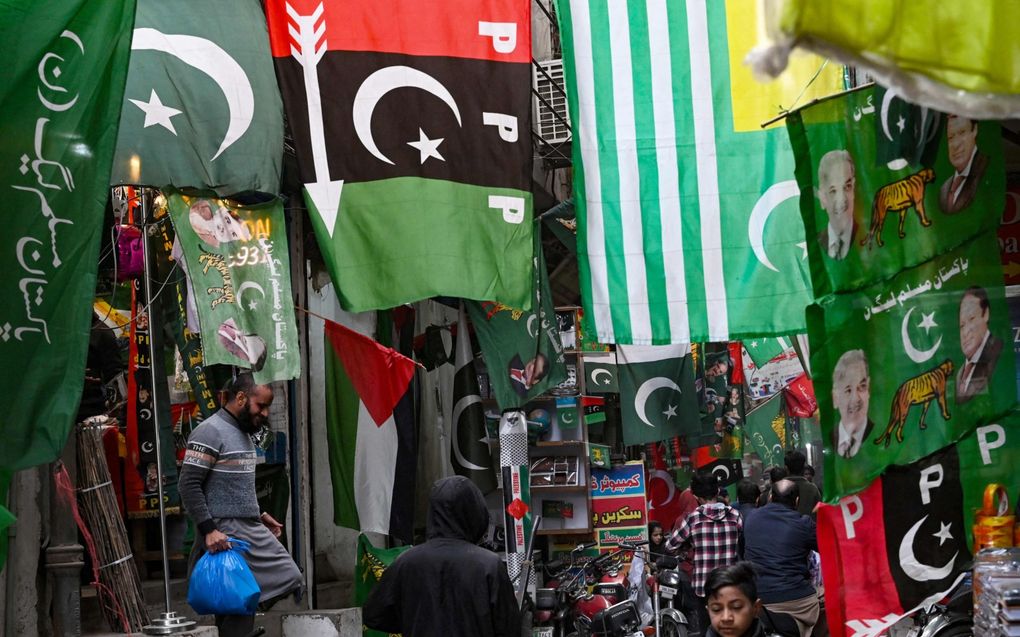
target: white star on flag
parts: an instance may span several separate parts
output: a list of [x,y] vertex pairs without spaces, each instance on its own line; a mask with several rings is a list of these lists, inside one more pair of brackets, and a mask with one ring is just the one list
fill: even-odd
[[927,334],[931,328],[938,326],[934,319],[934,312],[926,314],[922,313],[922,321],[918,325],[919,328],[924,328]]
[[253,300],[248,302],[248,306],[249,310],[253,311],[257,309],[257,301]]
[[666,410],[662,413],[666,416],[667,420],[676,415],[676,411],[677,407],[673,405],[669,405]]
[[419,129],[420,140],[406,143],[420,151],[420,163],[423,164],[429,157],[434,157],[442,161],[446,160],[438,151],[439,144],[443,142],[445,138],[429,139],[422,129]]
[[905,128],[906,122],[905,118],[901,115],[898,120],[897,122],[897,126],[898,128],[901,133],[903,132]]
[[940,539],[939,547],[943,545],[945,541],[954,539],[952,535],[949,531],[951,524],[945,523],[940,523],[940,529],[938,533],[934,533],[933,536]]
[[182,113],[182,111],[174,108],[163,105],[155,90],[153,88],[148,102],[129,98],[130,101],[142,110],[145,114],[145,118],[143,128],[147,128],[154,125],[159,125],[167,129],[176,136],[177,134],[171,119],[174,116]]

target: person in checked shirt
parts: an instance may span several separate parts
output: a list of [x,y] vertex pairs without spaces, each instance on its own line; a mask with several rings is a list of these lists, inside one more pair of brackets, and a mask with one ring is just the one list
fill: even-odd
[[742,537],[743,521],[740,514],[734,508],[717,500],[719,489],[717,477],[711,472],[699,472],[691,479],[691,491],[698,498],[699,506],[680,523],[666,542],[667,551],[674,552],[689,546],[694,567],[693,585],[698,604],[698,628],[704,630],[708,623],[704,586],[709,573],[715,569],[737,563],[742,553]]

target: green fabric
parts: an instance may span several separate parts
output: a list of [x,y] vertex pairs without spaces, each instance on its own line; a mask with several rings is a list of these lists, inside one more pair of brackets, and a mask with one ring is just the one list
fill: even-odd
[[[827,296],[808,309],[811,365],[821,416],[823,442],[833,453],[825,454],[825,496],[830,501],[863,488],[891,464],[907,464],[948,445],[1012,408],[1016,400],[1014,358],[1011,354],[1012,333],[1004,297],[996,234],[990,233],[926,263],[898,274],[888,281],[859,291]],[[849,420],[856,420],[852,411],[865,405],[868,425],[859,451],[847,458],[838,453],[838,429],[842,416],[838,408],[846,409]],[[979,359],[976,367],[964,380],[966,358],[960,343],[972,340],[985,346],[970,355]],[[982,288],[990,303],[986,315],[970,289]],[[862,354],[866,360],[868,380],[861,382],[860,364],[852,359]],[[864,401],[853,398],[863,388]]]
[[[1005,200],[1005,179],[1000,128],[997,122],[980,122],[977,127],[976,154],[972,164],[973,191],[969,204],[956,210],[943,204],[941,190],[948,190],[956,170],[950,162],[946,131],[949,118],[933,111],[927,117],[940,119],[938,125],[928,129],[935,135],[927,144],[932,152],[911,152],[911,157],[878,163],[876,156],[887,155],[890,143],[885,131],[898,140],[901,120],[906,132],[919,122],[910,117],[883,118],[883,104],[873,87],[868,87],[828,99],[789,115],[787,125],[797,159],[796,175],[801,189],[801,205],[815,295],[820,296],[835,291],[854,289],[886,279],[903,269],[922,263],[998,225]],[[852,193],[852,230],[845,255],[839,258],[830,257],[830,217],[823,205],[838,210],[845,181],[830,166],[846,166],[846,152],[853,160]],[[871,233],[880,199],[885,214],[881,232]],[[913,201],[922,188],[926,225]],[[824,185],[819,176],[824,164],[827,177]],[[902,218],[904,238],[897,236]],[[926,163],[910,164],[915,157]],[[885,196],[879,196],[883,188],[889,186]],[[888,103],[886,112],[896,104]]]
[[804,332],[803,307],[809,302],[808,269],[803,250],[804,234],[797,216],[797,187],[792,178],[793,159],[788,140],[776,129],[761,129],[759,125],[798,98],[810,99],[838,88],[838,69],[828,65],[808,91],[803,91],[822,61],[788,79],[788,92],[769,94],[769,88],[755,83],[741,62],[756,37],[753,2],[731,12],[725,2],[661,3],[557,0],[566,84],[573,135],[574,184],[578,226],[577,247],[586,332],[599,342],[643,345],[725,340],[763,334]]
[[756,367],[760,369],[764,365],[787,350],[791,347],[791,338],[787,337],[776,337],[774,338],[755,338],[743,341],[743,345]]
[[55,460],[63,448],[77,412],[83,383],[105,205],[109,195],[109,174],[130,49],[134,2],[122,0],[70,0],[58,3],[4,2],[0,5],[0,37],[6,49],[4,79],[0,86],[0,168],[0,182],[4,183],[5,228],[0,238],[0,272],[4,273],[0,290],[0,359],[6,362],[0,369],[0,437],[0,469],[12,471]]
[[744,427],[745,436],[752,450],[760,457],[764,468],[784,465],[784,459],[786,428],[786,421],[783,411],[784,399],[781,391],[747,415]]
[[12,512],[5,507],[7,501],[11,478],[10,472],[0,470],[0,574],[2,574],[4,569],[8,552],[9,540],[7,528],[13,524],[16,519]]
[[355,459],[359,414],[361,402],[342,361],[338,357],[328,336],[324,336],[325,378],[325,388],[327,416],[327,440],[330,472],[333,495],[333,516],[335,525],[359,530],[361,526],[354,490],[355,480]]
[[[384,549],[375,548],[366,535],[360,534],[358,538],[357,553],[357,561],[355,567],[354,590],[354,604],[359,607],[363,606],[372,590],[381,579],[386,568],[402,553],[412,547],[406,546]],[[363,637],[387,637],[387,633],[370,629],[363,627]]]
[[618,373],[615,354],[611,353],[604,354],[584,354],[583,359],[583,368],[585,376],[585,388],[588,393],[606,394],[619,392]]
[[[166,192],[169,209],[185,257],[198,311],[205,364],[225,364],[251,368],[258,383],[298,378],[300,372],[300,355],[290,279],[290,266],[286,228],[282,206],[279,200],[252,206],[236,206],[222,200],[186,195],[171,189]],[[210,226],[227,223],[227,233],[209,234]],[[212,215],[212,221],[203,220],[202,214]]]
[[147,0],[139,0],[126,94],[118,106],[120,130],[111,183],[206,188],[225,196],[251,190],[279,193],[284,133],[282,104],[270,54],[266,20],[259,2],[251,0],[223,0],[199,5]]
[[620,393],[620,410],[623,427],[623,440],[626,446],[660,441],[695,431],[700,427],[692,357],[687,346],[675,346],[619,346],[617,350],[617,362]]
[[987,484],[999,483],[1005,487],[1010,499],[1010,513],[1015,513],[1014,507],[1020,490],[1020,473],[1016,469],[1020,463],[1020,412],[1013,411],[995,422],[978,427],[974,433],[963,438],[956,446],[960,459],[960,476],[964,489],[963,511],[968,545],[972,547],[974,514],[982,509],[984,491]]

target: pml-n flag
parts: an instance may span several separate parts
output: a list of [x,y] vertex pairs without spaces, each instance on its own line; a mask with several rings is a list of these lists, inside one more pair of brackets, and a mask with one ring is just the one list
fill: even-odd
[[784,399],[781,393],[778,393],[747,414],[744,427],[744,433],[753,451],[757,453],[765,468],[784,465],[784,455],[786,444],[786,417],[783,411]]
[[829,64],[812,83],[823,62],[817,58],[798,61],[799,67],[773,85],[758,85],[741,61],[756,38],[756,3],[708,0],[629,2],[602,0],[558,0],[571,120],[573,127],[579,263],[586,328],[599,342],[644,345],[728,340],[744,336],[804,331],[803,307],[809,302],[803,228],[797,218],[797,185],[792,178],[793,156],[781,130],[759,128],[804,92],[805,101],[840,88],[838,69]]
[[271,0],[266,3],[272,51],[299,160],[300,172],[315,233],[344,309],[354,311],[383,308],[438,295],[496,301],[521,309],[531,308],[532,198],[530,119],[531,52],[530,0],[455,0],[444,2],[349,0]]
[[689,345],[651,346],[622,346],[617,346],[617,364],[624,443],[628,445],[645,444],[699,431],[700,424],[692,358]]
[[864,488],[889,465],[910,463],[957,440],[979,426],[1005,414],[1016,402],[1014,358],[1003,344],[1011,342],[1011,329],[1005,300],[995,232],[990,232],[956,249],[879,284],[856,292],[830,295],[808,309],[811,359],[824,443],[831,453],[825,453],[825,492],[829,501]]
[[496,475],[492,463],[486,428],[486,419],[474,363],[474,357],[465,309],[462,304],[460,309],[456,335],[455,372],[453,383],[453,412],[451,418],[452,465],[455,472],[472,480],[485,495],[496,488]]
[[252,190],[274,193],[279,191],[284,131],[282,102],[272,67],[265,19],[260,3],[250,0],[220,0],[210,3],[139,0],[126,90],[120,112],[120,128],[111,183],[203,188],[225,195]]
[[[360,607],[364,604],[371,592],[381,579],[386,569],[402,553],[412,547],[406,546],[387,548],[376,548],[365,534],[360,534],[358,540],[354,582],[354,605]],[[364,637],[388,637],[388,633],[364,628],[362,633]]]
[[109,172],[116,139],[116,125],[128,63],[134,1],[71,0],[58,3],[4,3],[0,11],[0,35],[7,48],[0,94],[0,181],[4,186],[4,228],[0,238],[0,357],[5,363],[0,370],[0,437],[0,470],[14,471],[53,460],[63,449],[78,409],[84,376],[104,210],[109,194]]
[[290,277],[290,266],[286,228],[281,202],[277,200],[252,206],[239,206],[217,198],[185,195],[170,189],[165,194],[186,264],[201,328],[205,364],[224,364],[252,368],[257,383],[296,378],[300,373],[300,357]]
[[327,436],[334,499],[334,522],[339,526],[391,535],[408,543],[412,542],[416,452],[411,383],[415,367],[412,360],[360,334],[331,321],[325,321]]
[[917,265],[999,225],[1005,198],[1005,177],[999,123],[977,122],[929,110],[910,108],[892,92],[869,87],[827,99],[791,114],[786,120],[797,161],[796,175],[801,187],[801,205],[815,294],[819,296],[835,291],[854,289],[885,279],[905,268]]
[[904,467],[893,467],[861,493],[845,497],[836,505],[823,505],[818,511],[818,537],[826,589],[840,592],[826,608],[831,634],[868,637],[881,634],[900,617],[944,596],[970,568],[974,512],[983,509],[986,486],[995,483],[1003,484],[1012,498],[1020,489],[1020,474],[1014,469],[1020,461],[1020,419],[1015,412],[999,422],[981,426],[958,443]]

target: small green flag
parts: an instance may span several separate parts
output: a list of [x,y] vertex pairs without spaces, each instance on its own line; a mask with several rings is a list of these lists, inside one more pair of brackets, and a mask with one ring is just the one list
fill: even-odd
[[783,466],[785,443],[786,420],[783,411],[784,399],[781,391],[746,415],[744,433],[751,447],[761,459],[764,467]]
[[692,358],[689,345],[651,346],[629,346],[619,345],[617,351],[620,392],[620,402],[624,444],[631,445],[660,441],[697,430],[700,426]]
[[585,390],[590,393],[619,393],[617,361],[615,353],[608,352],[606,353],[587,353],[583,355],[583,365],[585,376]]
[[[355,567],[354,590],[354,604],[359,607],[363,606],[371,592],[381,579],[387,567],[402,553],[412,547],[410,545],[384,549],[376,548],[365,534],[359,534],[357,548],[357,561]],[[363,637],[389,637],[389,633],[363,628]]]
[[556,398],[557,416],[557,421],[561,430],[565,429],[570,430],[576,429],[578,422],[577,398],[573,396]]
[[787,350],[791,348],[790,337],[763,337],[743,341],[743,345],[756,367],[760,369],[764,365]]

